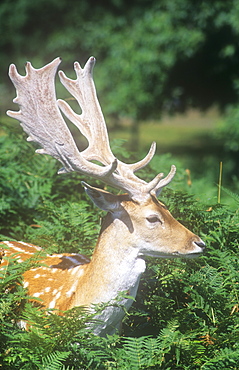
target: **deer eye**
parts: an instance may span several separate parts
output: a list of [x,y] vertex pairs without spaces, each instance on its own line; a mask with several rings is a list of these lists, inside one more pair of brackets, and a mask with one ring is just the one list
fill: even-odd
[[162,224],[163,223],[161,219],[156,215],[152,215],[147,217],[146,218],[146,219],[149,223],[154,224],[154,223],[158,223]]

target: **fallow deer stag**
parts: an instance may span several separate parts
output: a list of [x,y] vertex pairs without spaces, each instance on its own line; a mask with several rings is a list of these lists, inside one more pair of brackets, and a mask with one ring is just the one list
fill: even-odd
[[[14,100],[20,107],[19,112],[7,111],[9,116],[20,121],[24,130],[29,136],[27,140],[37,143],[42,147],[35,152],[50,155],[60,161],[64,167],[58,173],[74,171],[102,180],[106,184],[121,190],[126,194],[115,195],[82,182],[86,192],[97,206],[108,213],[103,222],[96,248],[90,261],[79,255],[49,255],[41,261],[46,265],[31,269],[24,274],[25,285],[31,297],[41,297],[44,307],[66,310],[76,306],[89,306],[114,300],[120,292],[125,291],[135,298],[141,274],[145,271],[144,256],[161,257],[196,256],[202,253],[205,245],[201,239],[175,220],[165,206],[157,200],[157,195],[174,177],[176,170],[174,165],[166,177],[161,173],[148,183],[136,176],[135,172],[148,164],[154,155],[156,147],[154,142],[145,158],[135,164],[127,164],[115,158],[110,148],[106,125],[98,100],[93,79],[93,69],[96,58],[90,57],[83,70],[77,61],[74,66],[77,78],[73,80],[69,78],[61,71],[59,73],[60,81],[79,103],[82,111],[80,115],[76,114],[65,101],[56,99],[54,80],[56,72],[61,60],[57,58],[42,68],[36,69],[28,62],[26,66],[26,76],[19,75],[14,64],[10,66],[9,74],[17,92],[17,96]],[[114,332],[124,317],[124,309],[112,305],[107,307],[100,317],[101,321],[95,330],[96,334],[103,335]],[[6,254],[11,250],[19,255],[19,261],[28,258],[40,248],[23,242],[5,242],[8,248]],[[78,128],[88,141],[88,146],[84,151],[79,151],[60,111]],[[127,310],[132,305],[132,298],[122,298],[122,304]]]

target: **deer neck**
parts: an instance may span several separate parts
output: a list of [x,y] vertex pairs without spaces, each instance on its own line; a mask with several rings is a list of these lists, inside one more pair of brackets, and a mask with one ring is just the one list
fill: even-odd
[[[108,302],[117,297],[118,293],[124,291],[131,296],[136,297],[139,280],[141,275],[145,269],[145,261],[138,256],[138,251],[136,246],[132,246],[132,234],[134,231],[132,227],[127,226],[127,223],[109,214],[105,218],[102,228],[91,262],[86,266],[84,276],[80,279],[78,293],[76,293],[76,305],[89,305],[93,303]],[[131,303],[125,302],[126,307],[132,305],[132,299]]]

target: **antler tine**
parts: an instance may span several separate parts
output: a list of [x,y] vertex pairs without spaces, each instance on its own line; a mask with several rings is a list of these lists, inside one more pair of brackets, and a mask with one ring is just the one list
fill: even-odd
[[156,150],[156,142],[153,142],[151,145],[150,149],[147,155],[140,161],[133,164],[128,165],[130,169],[134,172],[135,172],[143,168],[150,162],[154,155]]
[[[162,175],[161,178],[158,179],[159,180],[157,184],[154,186],[152,186],[152,193],[153,193],[157,196],[159,195],[163,188],[169,184],[172,180],[174,176],[176,173],[176,166],[174,165],[172,165],[169,174],[164,178],[162,178],[163,176],[163,174],[160,175]],[[153,182],[152,180],[151,184]],[[150,184],[151,183],[147,184],[150,185]],[[150,186],[149,187],[150,189]]]
[[74,62],[74,67],[77,77],[76,81],[66,77],[62,71],[59,71],[59,76],[62,83],[70,93],[70,94],[74,96],[83,111],[81,115],[76,114],[66,102],[62,100],[58,100],[58,104],[63,113],[79,128],[83,135],[87,138],[89,145],[81,154],[88,160],[98,160],[104,164],[110,164],[115,158],[110,148],[107,130],[104,118],[97,96],[93,78],[93,68],[96,61],[94,57],[90,57],[83,69],[80,66],[78,62]]
[[[55,92],[53,79],[59,64],[61,63],[60,58],[56,58],[53,62],[38,70],[33,68],[30,62],[26,62],[26,76],[22,76],[18,73],[15,65],[10,65],[9,71],[9,75],[17,91],[17,96],[13,101],[19,105],[21,109],[17,112],[9,111],[6,113],[11,117],[19,120],[25,132],[29,135],[28,140],[37,142],[45,149],[46,153],[55,156],[59,159],[54,152],[52,142],[52,138],[56,136],[55,126],[49,125],[45,131],[45,124],[50,116],[52,121],[58,121],[60,128],[58,131],[58,143],[63,143],[62,139],[65,135],[66,131],[69,131],[59,112],[58,108],[55,102]],[[32,122],[38,123],[33,126]]]

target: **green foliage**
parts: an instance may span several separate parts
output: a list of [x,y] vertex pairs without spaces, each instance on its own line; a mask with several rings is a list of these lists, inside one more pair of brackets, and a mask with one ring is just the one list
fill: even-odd
[[[18,225],[24,228],[24,224],[29,223],[32,218],[33,210],[41,200],[47,198],[51,193],[53,184],[52,177],[56,169],[55,163],[49,158],[45,158],[41,160],[34,153],[33,148],[23,141],[22,134],[13,134],[9,133],[9,135],[0,135],[0,154],[1,162],[0,185],[1,198],[0,199],[0,215],[1,233],[7,233],[10,237],[12,229],[16,232],[15,226]],[[9,226],[7,231],[4,227],[4,224]]]
[[227,109],[227,113],[224,118],[220,123],[219,127],[215,134],[216,139],[222,142],[225,153],[225,162],[227,163],[228,171],[228,177],[229,179],[228,184],[230,188],[238,192],[238,178],[237,174],[239,173],[239,160],[238,156],[239,144],[239,129],[238,125],[239,113],[239,109],[238,104]]
[[[28,268],[30,268],[29,261],[20,265],[16,262],[14,256],[10,258],[10,261],[15,262],[4,268],[1,268],[0,273],[0,319],[2,323],[7,319],[9,319],[8,326],[12,327],[12,322],[15,322],[17,317],[19,313],[19,309],[21,306],[23,301],[26,297],[25,291],[23,289],[21,284],[23,279],[21,274]],[[4,329],[1,333],[2,338],[4,334]]]
[[[50,368],[54,366],[59,369],[63,369],[63,363],[74,353],[73,346],[77,346],[76,340],[81,342],[83,346],[87,348],[87,341],[86,336],[88,331],[86,327],[90,322],[92,318],[92,314],[87,313],[83,308],[78,307],[67,312],[62,316],[55,314],[54,311],[50,314],[29,305],[26,305],[22,314],[22,319],[33,325],[28,332],[16,330],[9,334],[9,341],[11,348],[5,362],[14,365],[20,362],[24,369],[41,369]],[[79,354],[78,364],[84,358],[84,354]]]
[[50,201],[45,201],[42,205],[38,207],[38,218],[34,220],[34,227],[28,227],[24,236],[26,238],[35,244],[48,247],[48,251],[52,253],[54,252],[58,253],[63,252],[67,249],[70,252],[88,253],[95,244],[100,229],[98,224],[98,215],[93,213],[85,200],[78,203],[67,201],[64,204]]
[[239,108],[237,107],[231,107],[228,111],[226,116],[225,121],[221,122],[220,128],[217,132],[217,137],[218,135],[221,140],[223,137],[224,141],[225,149],[228,151],[234,152],[238,152],[239,148],[239,130],[238,126],[239,114]]
[[57,352],[59,351],[52,353],[42,359],[42,365],[40,368],[40,369],[45,370],[62,370],[65,368],[63,364],[62,366],[62,361],[66,360],[69,355],[69,352]]
[[142,336],[137,338],[129,337],[124,340],[122,348],[118,351],[121,356],[122,360],[118,360],[118,368],[122,369],[144,369],[153,368],[168,369],[173,368],[179,364],[182,356],[189,354],[193,357],[195,353],[202,355],[205,350],[203,346],[199,341],[193,340],[189,337],[188,338],[178,330],[179,324],[175,321],[170,321],[165,328],[164,327],[156,338]]
[[[0,336],[0,365],[7,370],[23,369],[36,370],[57,369],[61,370],[96,369],[105,370],[122,369],[203,370],[216,369],[237,369],[239,354],[239,325],[238,314],[239,310],[238,249],[239,202],[238,195],[224,189],[234,200],[235,206],[233,210],[224,205],[207,202],[202,204],[191,195],[183,192],[184,175],[179,162],[178,179],[162,192],[161,199],[168,207],[175,217],[196,233],[200,235],[207,245],[206,255],[197,259],[147,259],[148,268],[141,281],[136,300],[124,321],[122,336],[116,335],[104,338],[94,337],[90,328],[96,323],[91,313],[81,307],[75,308],[59,316],[53,311],[47,314],[45,310],[34,307],[28,303],[28,297],[22,286],[22,273],[38,262],[39,256],[35,256],[33,260],[19,264],[13,256],[8,267],[0,270],[0,319],[1,323]],[[42,156],[36,156],[18,132],[1,137],[0,157],[3,164],[0,180],[2,203],[0,211],[2,233],[17,239],[21,237],[26,241],[35,243],[51,251],[79,252],[90,254],[99,230],[98,226],[101,215],[86,199],[77,175],[56,176],[57,166],[54,161]],[[159,157],[152,164],[152,168],[142,170],[141,175],[150,180],[159,167],[166,171],[171,161],[170,156],[164,156],[162,163]],[[121,148],[120,142],[114,142],[114,151],[130,161],[129,154]],[[27,321],[32,325],[27,332],[18,326],[18,321]]]
[[[39,243],[43,246],[51,246],[53,251],[61,251],[67,244],[79,249],[84,245],[91,245],[93,237],[93,244],[99,229],[97,226],[97,212],[93,211],[93,205],[85,201],[85,195],[80,183],[80,177],[75,174],[60,177],[56,174],[59,167],[56,161],[48,156],[40,156],[35,154],[33,148],[23,138],[23,133],[11,132],[6,126],[2,126],[5,130],[4,134],[0,137],[0,159],[1,163],[0,184],[0,234],[20,240],[24,238],[30,240],[34,243]],[[79,239],[79,233],[81,233],[82,244],[77,244]],[[81,231],[79,231],[79,225],[81,225]],[[58,234],[56,232],[58,225]],[[53,231],[53,224],[55,227]]]
[[210,360],[209,360],[202,366],[202,370],[214,370],[215,368],[219,370],[227,369],[231,369],[235,370],[239,368],[239,363],[238,350],[236,351],[229,349],[226,348],[224,351],[224,349],[219,351],[218,352],[215,357]]

